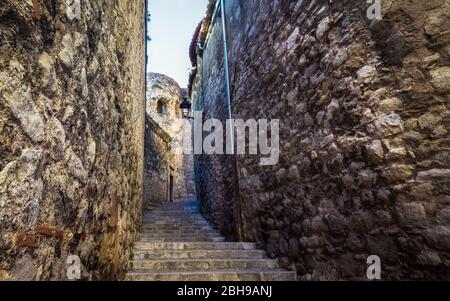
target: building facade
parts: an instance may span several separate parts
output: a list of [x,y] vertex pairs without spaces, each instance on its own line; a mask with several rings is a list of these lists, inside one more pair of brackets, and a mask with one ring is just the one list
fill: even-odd
[[[380,256],[384,279],[450,279],[450,203],[449,104],[450,86],[449,1],[382,1],[381,16],[374,18],[366,1],[353,0],[333,1],[244,1],[226,1],[226,26],[232,102],[232,117],[236,119],[280,119],[280,156],[278,164],[271,166],[260,166],[260,155],[196,155],[197,188],[202,210],[211,222],[226,235],[257,242],[265,247],[271,256],[279,257],[284,266],[295,269],[302,279],[366,279],[367,259],[370,255]],[[224,122],[228,116],[225,79],[222,22],[220,13],[211,21],[216,1],[212,0],[199,38],[198,65],[191,92],[195,109],[204,111],[205,119],[216,118]]]
[[180,199],[195,197],[195,187],[193,169],[193,159],[192,155],[186,155],[180,152],[183,143],[184,131],[180,106],[182,99],[187,96],[186,90],[180,88],[178,84],[172,79],[165,75],[153,73],[148,73],[148,87],[146,111],[145,168],[144,195],[144,208],[151,208],[166,202],[171,202]]

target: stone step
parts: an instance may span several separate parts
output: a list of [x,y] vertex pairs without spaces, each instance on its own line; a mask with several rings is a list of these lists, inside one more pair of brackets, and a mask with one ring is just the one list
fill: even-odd
[[162,220],[170,220],[185,221],[198,220],[205,221],[207,220],[202,217],[195,216],[177,217],[173,216],[175,217],[166,216],[162,217],[156,216],[151,216],[147,217],[143,217],[143,221],[147,221]]
[[139,272],[176,271],[195,270],[193,271],[202,270],[215,270],[238,269],[272,269],[279,268],[278,262],[276,260],[266,259],[256,259],[252,260],[244,259],[213,259],[215,260],[207,259],[185,259],[183,260],[144,260],[132,261],[131,265],[134,272]]
[[192,227],[206,227],[209,225],[205,222],[195,222],[188,223],[184,225],[179,223],[165,222],[153,222],[155,223],[151,223],[143,225],[144,229],[149,228],[168,228],[172,225],[173,229],[180,228],[185,229],[183,228],[188,227],[188,225]]
[[167,231],[176,230],[195,231],[205,230],[208,231],[215,231],[212,227],[208,226],[192,226],[188,227],[178,226],[146,226],[146,225],[141,228],[142,231]]
[[185,223],[193,221],[199,221],[206,222],[205,218],[192,216],[186,217],[175,217],[177,216],[172,217],[166,216],[167,217],[156,216],[154,217],[147,217],[143,218],[143,223],[158,221],[162,221],[175,222],[181,223],[185,222]]
[[188,221],[176,220],[172,221],[166,220],[153,220],[155,221],[145,222],[141,225],[146,227],[157,226],[165,226],[169,227],[170,226],[175,227],[179,227],[184,228],[190,226],[197,226],[204,227],[209,226],[207,222],[206,221],[198,220],[192,220]]
[[201,230],[206,231],[216,231],[212,227],[204,225],[192,225],[188,226],[176,225],[168,225],[170,224],[164,225],[158,224],[155,224],[151,225],[145,225],[141,226],[141,231],[148,230],[153,230],[168,231],[172,230],[177,231],[183,230],[184,231],[197,231]]
[[199,214],[195,214],[179,213],[175,214],[170,213],[165,214],[154,214],[144,215],[143,218],[156,218],[154,217],[163,218],[178,218],[176,217],[185,218],[195,217],[198,218],[202,218],[204,217]]
[[157,235],[152,235],[140,236],[140,240],[149,240],[164,239],[164,241],[171,241],[175,242],[179,239],[190,239],[197,238],[195,239],[200,239],[206,241],[210,239],[219,239],[223,238],[222,236],[214,235],[181,235],[183,234],[177,235],[179,234],[167,235],[162,236],[155,234]]
[[198,208],[199,206],[197,203],[193,202],[179,202],[175,203],[167,203],[160,206],[155,209],[173,208]]
[[183,222],[198,221],[206,221],[204,218],[200,217],[195,217],[189,216],[191,217],[149,217],[143,218],[143,222],[163,221],[172,221]]
[[146,220],[186,220],[188,221],[193,219],[196,220],[203,220],[207,221],[201,216],[194,215],[178,216],[175,215],[171,216],[168,215],[164,216],[156,215],[154,216],[146,216],[141,219]]
[[161,237],[157,238],[144,238],[139,240],[139,242],[222,242],[226,240],[222,237],[210,237],[206,238],[198,237],[188,237],[170,238]]
[[288,281],[296,279],[295,273],[280,269],[277,261],[268,258],[265,251],[259,250],[255,243],[225,242],[225,238],[212,228],[200,213],[196,202],[189,201],[181,203],[171,203],[144,213],[143,222],[141,229],[140,240],[135,244],[130,264],[132,272],[127,275],[128,280],[161,281],[256,281],[267,280],[271,281],[280,280]]
[[199,208],[198,207],[186,206],[171,206],[173,207],[168,206],[164,206],[155,209],[144,212],[144,214],[149,214],[155,212],[160,212],[179,211],[192,211],[199,212]]
[[143,226],[148,227],[156,226],[157,227],[163,226],[170,227],[170,226],[177,227],[181,227],[183,228],[188,226],[205,227],[209,226],[207,222],[203,221],[191,221],[187,222],[173,221],[152,221],[154,222],[144,223]]
[[160,259],[158,260],[169,259],[245,259],[267,259],[265,251],[260,250],[136,250],[134,253],[134,260],[141,260],[148,259],[153,260]]
[[144,222],[145,221],[154,220],[188,220],[186,221],[193,220],[205,220],[204,218],[200,216],[190,215],[181,216],[179,215],[163,215],[165,216],[160,215],[154,216],[147,216],[143,217]]
[[219,233],[219,232],[211,228],[205,228],[201,227],[195,228],[176,228],[172,229],[168,228],[161,228],[157,227],[159,228],[143,228],[140,233],[159,233],[163,234],[176,232],[189,233],[187,232],[195,233],[199,233],[203,232],[210,233]]
[[206,238],[217,237],[223,237],[217,233],[213,232],[180,232],[166,233],[164,234],[152,232],[147,232],[149,233],[141,233],[140,238],[169,238],[190,237]]
[[178,224],[182,224],[188,226],[189,226],[190,223],[195,222],[201,222],[205,224],[207,224],[207,221],[203,219],[198,218],[194,219],[188,219],[178,218],[180,219],[175,218],[171,219],[163,218],[157,218],[153,219],[144,219],[142,222],[143,225],[147,224],[151,224],[157,222],[161,223],[162,222]]
[[173,218],[180,217],[197,217],[202,218],[204,217],[197,213],[154,213],[151,214],[143,215],[143,218],[163,217],[175,217]]
[[169,235],[177,235],[181,234],[181,235],[185,234],[202,235],[212,235],[210,234],[218,235],[217,231],[211,230],[188,230],[180,229],[178,230],[168,230],[152,231],[146,230],[141,232],[141,234],[146,235],[162,235],[160,236]]
[[218,235],[217,231],[215,231],[211,229],[188,230],[180,228],[181,229],[165,230],[145,230],[141,232],[141,234],[146,235],[150,235],[154,234],[163,235],[184,234],[194,234],[194,235],[198,234],[200,235],[205,234],[209,235],[210,234]]
[[184,215],[189,215],[202,216],[202,214],[197,210],[162,210],[158,211],[155,211],[143,213],[143,216],[163,215],[173,215],[177,214]]
[[256,244],[252,243],[230,242],[212,243],[214,242],[189,242],[173,243],[167,242],[169,243],[138,243],[134,245],[136,251],[143,250],[256,250],[257,248]]
[[247,270],[243,271],[239,270],[222,270],[200,271],[171,272],[141,273],[134,272],[127,275],[127,279],[135,281],[296,281],[296,276],[294,272],[291,272],[280,269],[268,270],[257,270]]
[[176,209],[174,210],[156,210],[149,212],[144,213],[143,216],[156,215],[162,215],[167,214],[172,215],[177,214],[186,215],[190,214],[195,215],[201,215],[201,213],[197,210],[180,210]]

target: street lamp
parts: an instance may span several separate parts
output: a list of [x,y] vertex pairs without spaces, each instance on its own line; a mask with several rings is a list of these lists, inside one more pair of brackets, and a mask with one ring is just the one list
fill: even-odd
[[180,104],[180,108],[182,111],[182,115],[184,119],[191,119],[190,113],[191,113],[192,104],[188,101],[188,98],[183,98],[183,102]]

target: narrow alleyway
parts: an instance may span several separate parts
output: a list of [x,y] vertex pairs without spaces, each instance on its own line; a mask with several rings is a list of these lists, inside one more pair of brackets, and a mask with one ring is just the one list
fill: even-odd
[[295,273],[280,269],[277,260],[268,259],[265,252],[252,243],[225,242],[224,238],[209,226],[209,225],[199,212],[197,202],[192,200],[166,204],[156,209],[145,213],[143,219],[143,228],[139,242],[135,245],[133,257],[131,264],[132,270],[128,275],[128,280],[151,281],[254,281],[268,280],[273,281],[280,280],[287,281],[296,279]]
[[[206,12],[196,19],[184,47],[163,47],[148,24],[171,40],[182,41],[171,29],[190,28],[181,23],[193,15],[179,5],[180,17],[170,22],[177,5],[160,14],[148,5],[151,1],[130,0],[52,1],[40,0],[0,0],[0,281],[230,280],[450,280],[450,0],[405,0],[373,1],[279,0],[275,1],[205,0]],[[185,77],[157,68],[151,61],[157,58],[151,42],[159,47],[169,63],[178,61],[173,49],[182,50],[188,67],[178,66]],[[156,25],[157,15],[164,23]]]

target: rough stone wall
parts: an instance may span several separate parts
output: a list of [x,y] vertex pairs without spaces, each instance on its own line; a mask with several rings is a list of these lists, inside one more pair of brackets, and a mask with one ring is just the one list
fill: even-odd
[[[228,23],[232,77],[233,113],[235,118],[279,118],[281,122],[281,155],[279,164],[271,167],[258,166],[259,158],[252,156],[238,156],[237,169],[239,175],[238,200],[222,195],[228,184],[225,175],[230,165],[219,161],[218,157],[204,156],[196,162],[200,198],[207,215],[225,232],[230,232],[231,220],[224,211],[232,203],[241,209],[243,239],[259,242],[266,247],[270,255],[280,257],[283,265],[296,269],[303,279],[365,279],[368,255],[381,256],[383,279],[450,279],[450,195],[449,112],[450,76],[450,2],[445,0],[425,1],[383,1],[383,20],[367,20],[367,1],[311,1],[263,0],[259,1],[227,1]],[[197,107],[212,112],[218,104],[225,103],[223,85],[223,66],[214,62],[221,60],[220,35],[215,35],[214,28],[198,70],[192,94]],[[209,192],[209,187],[219,187]]]
[[179,166],[179,169],[183,171],[179,173],[184,175],[183,181],[176,181],[177,189],[175,190],[179,192],[178,198],[191,198],[196,197],[195,171],[193,155],[185,154],[180,162],[182,162],[182,166]]
[[126,0],[109,0],[73,1],[82,5],[79,13],[67,6],[65,1],[1,0],[0,5],[0,274],[0,279],[33,280],[66,280],[66,260],[69,255],[79,255],[82,266],[82,279],[120,279],[124,274],[129,257],[131,245],[136,238],[141,216],[143,173],[145,90],[145,5],[144,1]]
[[147,114],[146,128],[145,157],[146,162],[145,171],[144,205],[146,209],[163,204],[169,200],[169,173],[174,177],[173,190],[173,200],[187,198],[195,196],[195,186],[193,172],[193,156],[180,153],[175,149],[183,144],[183,126],[180,106],[183,96],[187,93],[181,89],[176,81],[166,75],[154,73],[149,73],[148,75]]
[[[182,90],[177,82],[171,78],[165,75],[156,73],[150,73],[147,75],[148,81],[147,106],[146,112],[149,116],[163,128],[164,128],[166,132],[172,136],[176,134],[179,130],[178,124],[176,123],[181,117],[181,111],[179,107],[181,102],[182,94]],[[162,114],[158,111],[158,104],[164,104],[165,108]]]
[[[220,229],[227,239],[234,240],[238,238],[239,234],[236,226],[237,222],[237,213],[235,193],[236,188],[235,165],[235,157],[226,155],[194,155],[196,182],[197,196],[200,202],[200,211],[216,229]],[[194,110],[203,112],[203,120],[214,118],[225,124],[228,117],[228,110],[226,102],[225,75],[223,61],[222,27],[218,21],[211,25],[211,30],[209,42],[201,57],[198,58],[197,73],[192,85],[191,96]],[[210,1],[210,10],[214,8],[214,1]],[[204,137],[210,133],[203,133]],[[213,13],[207,12],[210,17]],[[208,22],[207,18],[204,22]]]
[[145,172],[144,179],[144,209],[149,209],[157,207],[169,200],[168,187],[169,175],[171,164],[174,160],[174,157],[171,151],[171,137],[154,121],[146,114],[145,148],[145,164],[144,168]]

